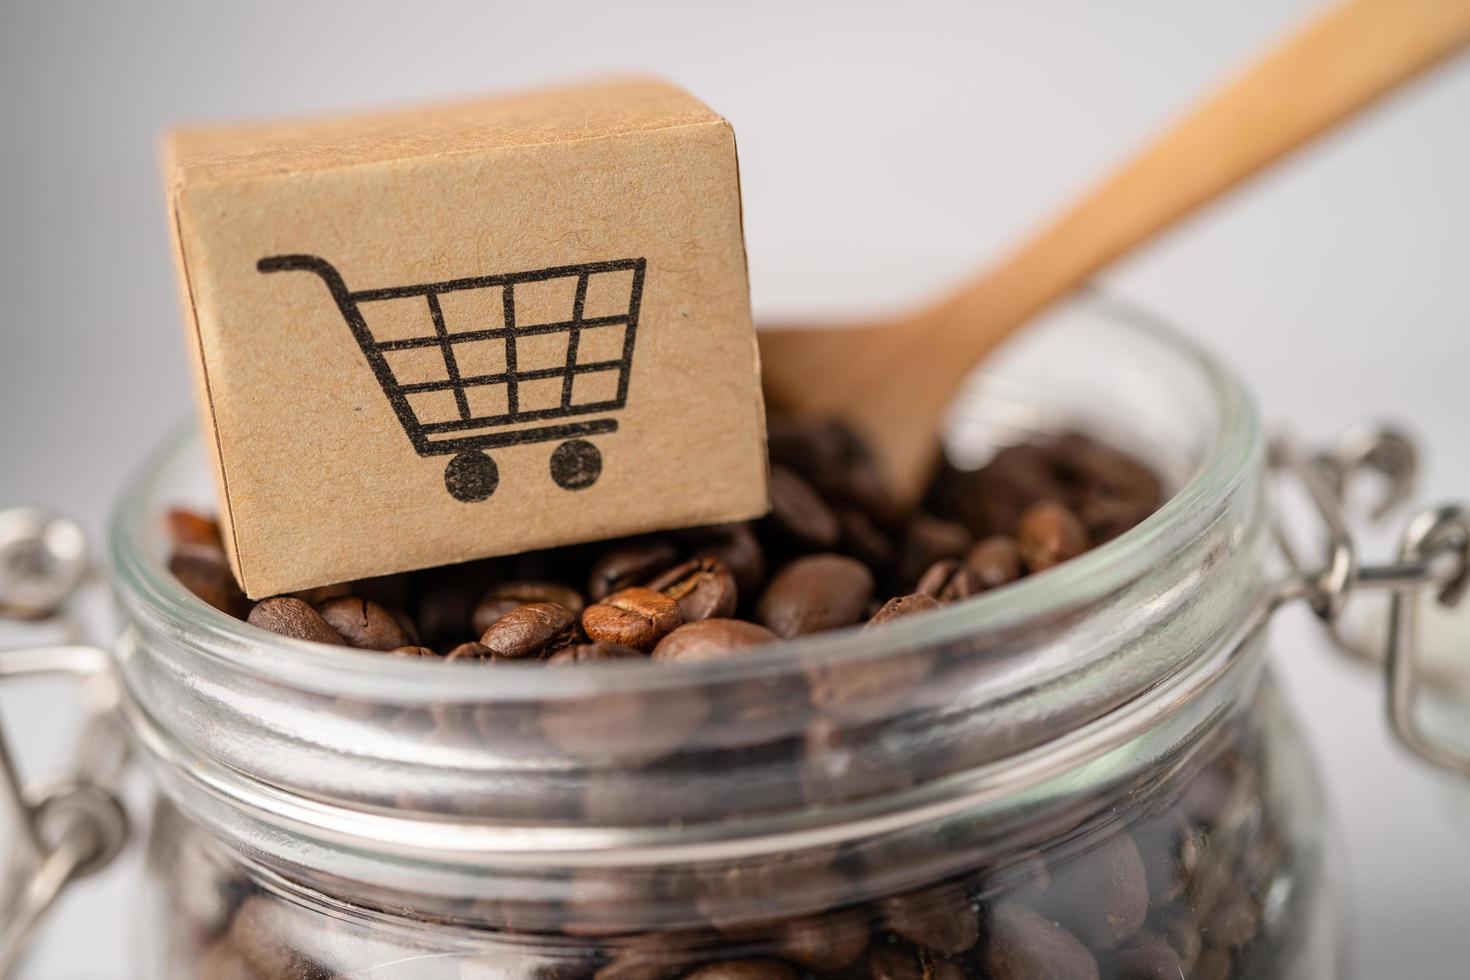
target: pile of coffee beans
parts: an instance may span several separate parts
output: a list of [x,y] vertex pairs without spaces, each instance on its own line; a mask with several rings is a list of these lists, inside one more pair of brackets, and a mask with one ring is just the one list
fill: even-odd
[[298,639],[442,660],[542,662],[559,665],[641,657],[667,663],[720,657],[777,640],[865,623],[871,626],[938,608],[1048,569],[1121,534],[1155,511],[1162,499],[1158,475],[1131,455],[1078,433],[1006,448],[979,470],[941,466],[921,507],[896,507],[862,443],[838,422],[770,419],[771,512],[762,520],[580,545],[320,588],[250,603],[233,582],[215,521],[184,510],[170,513],[173,574],[202,601],[259,627]]
[[[1258,718],[1242,715],[1213,734],[1200,759],[1125,796],[1127,802],[971,870],[910,890],[850,903],[841,898],[892,870],[871,854],[837,847],[810,860],[778,857],[714,868],[666,868],[659,886],[664,904],[709,911],[703,924],[675,930],[650,927],[615,875],[575,870],[558,906],[558,929],[532,942],[511,903],[466,904],[441,948],[429,934],[416,939],[327,915],[254,884],[250,870],[222,856],[215,845],[166,806],[155,826],[154,850],[166,850],[179,976],[261,980],[359,977],[401,962],[442,971],[383,975],[546,980],[997,980],[1287,980],[1296,977],[1320,878],[1319,855],[1286,834],[1279,789],[1272,789],[1270,744]],[[742,896],[753,915],[727,918],[708,899]],[[829,903],[786,915],[793,891],[825,897]],[[495,944],[482,951],[463,941],[464,928],[485,930]],[[955,847],[956,838],[934,838],[931,847]],[[416,913],[422,930],[435,918]]]

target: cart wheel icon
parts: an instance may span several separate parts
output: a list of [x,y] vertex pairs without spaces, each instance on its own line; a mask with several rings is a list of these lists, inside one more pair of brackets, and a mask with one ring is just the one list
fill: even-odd
[[489,498],[498,487],[498,467],[492,458],[479,451],[466,451],[454,456],[446,468],[445,485],[449,493],[457,500],[468,503],[482,501]]
[[558,485],[567,490],[580,490],[591,486],[599,477],[602,467],[602,457],[596,446],[586,440],[574,439],[561,444],[553,451],[550,461],[551,476]]

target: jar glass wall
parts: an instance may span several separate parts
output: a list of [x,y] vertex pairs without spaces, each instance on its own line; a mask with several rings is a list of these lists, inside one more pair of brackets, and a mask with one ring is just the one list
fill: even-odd
[[498,976],[548,972],[662,980],[688,974],[784,977],[1326,977],[1337,973],[1319,798],[1298,741],[1263,670],[1266,527],[1261,439],[1247,398],[1216,365],[1165,329],[1098,300],[1063,311],[994,363],[956,408],[948,440],[961,463],[1031,434],[1077,427],[1140,450],[1176,488],[1168,503],[1136,529],[1054,570],[919,618],[776,645],[742,660],[694,665],[604,664],[574,669],[425,663],[284,640],[219,614],[186,594],[164,571],[159,514],[204,490],[197,450],[176,447],[147,473],[116,519],[112,553],[127,627],[118,645],[126,715],[161,789],[152,842],[151,976]]

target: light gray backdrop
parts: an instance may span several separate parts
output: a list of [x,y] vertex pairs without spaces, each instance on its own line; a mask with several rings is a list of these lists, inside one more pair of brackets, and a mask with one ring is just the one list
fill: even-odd
[[[1315,5],[1297,0],[950,3],[379,3],[6,3],[0,16],[0,503],[42,500],[98,528],[118,483],[163,429],[190,409],[155,155],[157,134],[173,121],[354,107],[519,86],[607,68],[652,68],[686,84],[734,122],[739,135],[752,286],[759,314],[867,309],[916,299],[996,253],[1162,123],[1221,73]],[[1470,356],[1470,61],[1439,70],[1405,95],[1111,272],[1108,282],[1199,336],[1253,381],[1268,417],[1320,437],[1359,417],[1388,413],[1412,421],[1432,448],[1430,492],[1470,497],[1470,459],[1463,452]],[[1470,855],[1440,806],[1434,781],[1387,741],[1374,677],[1333,660],[1300,617],[1280,629],[1277,657],[1325,767],[1355,889],[1349,919],[1365,977],[1463,977],[1470,950],[1465,914]],[[120,978],[133,884],[128,869],[67,901],[29,975],[53,980]],[[61,753],[42,726],[61,724],[50,691],[4,703],[36,766]]]

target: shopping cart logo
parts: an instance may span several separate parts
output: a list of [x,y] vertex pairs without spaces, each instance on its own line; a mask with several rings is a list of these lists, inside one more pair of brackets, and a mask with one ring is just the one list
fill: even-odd
[[500,484],[499,468],[487,450],[531,443],[558,442],[550,457],[550,476],[562,489],[579,490],[591,486],[602,472],[602,453],[588,438],[615,432],[618,421],[604,416],[625,407],[646,266],[643,257],[352,292],[333,265],[320,257],[300,254],[266,257],[257,262],[259,272],[308,271],[321,276],[415,450],[422,456],[450,455],[443,482],[454,499],[471,502],[488,499]]

